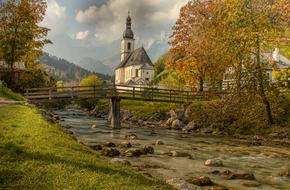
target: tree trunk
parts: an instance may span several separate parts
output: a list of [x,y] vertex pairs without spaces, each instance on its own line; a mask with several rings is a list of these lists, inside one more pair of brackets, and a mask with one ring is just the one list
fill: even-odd
[[203,92],[204,91],[203,87],[204,81],[203,82],[203,77],[200,76],[199,79],[199,92]]
[[259,94],[261,97],[266,109],[267,115],[267,117],[269,124],[274,124],[273,118],[272,115],[270,103],[267,98],[265,92],[264,84],[264,80],[263,73],[261,65],[261,60],[260,56],[261,56],[260,48],[260,44],[259,37],[257,37],[256,45],[257,45],[257,64],[258,79],[258,83],[259,89],[258,87]]

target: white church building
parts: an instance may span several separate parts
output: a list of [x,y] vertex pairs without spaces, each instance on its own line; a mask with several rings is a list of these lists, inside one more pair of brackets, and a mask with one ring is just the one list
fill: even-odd
[[154,68],[151,60],[148,55],[146,51],[143,47],[135,49],[134,44],[135,40],[134,38],[134,34],[131,27],[132,20],[129,14],[127,20],[126,26],[126,30],[124,31],[123,36],[121,42],[121,57],[120,64],[116,67],[115,72],[115,84],[118,85],[122,84],[127,85],[145,85],[149,83],[153,79],[154,75]]

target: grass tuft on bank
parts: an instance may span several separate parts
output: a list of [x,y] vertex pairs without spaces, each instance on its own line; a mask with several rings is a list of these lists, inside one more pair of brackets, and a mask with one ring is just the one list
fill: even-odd
[[12,99],[18,101],[24,101],[25,99],[22,95],[14,92],[10,89],[6,87],[6,86],[1,80],[0,83],[0,97],[7,99]]
[[111,164],[107,158],[100,157],[98,153],[72,139],[63,129],[56,125],[48,124],[41,116],[36,109],[18,105],[5,105],[0,107],[0,189],[83,189],[98,189],[102,190],[121,189],[172,189],[160,181],[149,178],[140,174],[138,174],[128,167],[124,166],[119,166]]

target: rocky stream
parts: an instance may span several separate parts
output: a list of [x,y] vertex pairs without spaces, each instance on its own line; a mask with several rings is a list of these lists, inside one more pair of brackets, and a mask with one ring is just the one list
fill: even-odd
[[290,147],[276,145],[269,145],[256,141],[250,141],[227,137],[217,137],[206,135],[185,134],[180,130],[171,130],[159,128],[138,127],[133,125],[123,125],[123,129],[112,129],[108,127],[106,119],[96,119],[96,117],[88,116],[84,111],[73,109],[67,109],[54,111],[58,118],[60,124],[68,129],[75,138],[80,142],[98,151],[105,156],[111,157],[113,163],[130,165],[138,171],[150,177],[157,177],[163,179],[169,184],[178,189],[186,190],[197,189],[237,189],[241,190],[248,189],[252,190],[257,189],[269,190],[276,189],[290,189]]

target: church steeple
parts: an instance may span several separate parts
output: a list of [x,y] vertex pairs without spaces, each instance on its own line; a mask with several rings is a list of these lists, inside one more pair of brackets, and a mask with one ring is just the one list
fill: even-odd
[[123,38],[128,38],[132,39],[134,38],[134,34],[132,30],[132,25],[131,27],[132,23],[132,20],[130,15],[130,11],[128,11],[128,16],[126,22],[126,29],[123,34]]
[[134,51],[134,34],[132,30],[132,20],[130,14],[130,12],[128,12],[128,16],[126,20],[126,28],[123,34],[123,38],[121,42],[121,62],[132,52]]

